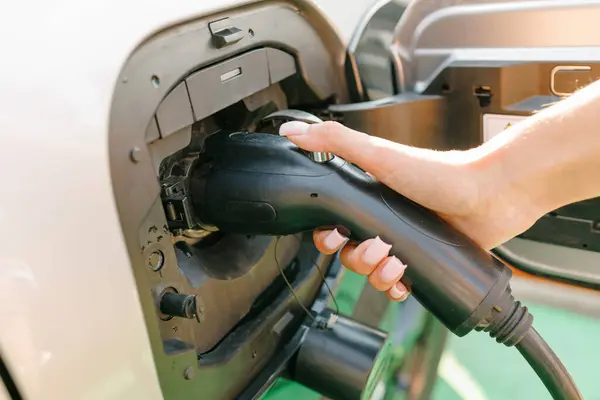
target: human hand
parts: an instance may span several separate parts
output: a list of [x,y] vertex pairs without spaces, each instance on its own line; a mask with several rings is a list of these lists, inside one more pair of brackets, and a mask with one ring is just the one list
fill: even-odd
[[[312,125],[296,121],[283,124],[279,132],[301,148],[310,151],[331,152],[359,166],[376,179],[410,199],[430,209],[485,249],[491,249],[525,230],[535,222],[524,201],[514,196],[510,190],[500,193],[494,183],[498,169],[481,162],[470,151],[437,151],[406,146],[349,129],[335,122],[326,122]],[[376,289],[386,292],[389,298],[396,301],[402,301],[410,295],[407,289],[400,281],[407,266],[395,257],[388,255],[392,247],[377,237],[358,243],[350,241],[336,230],[316,230],[313,237],[317,249],[325,254],[332,254],[341,249],[340,255],[343,265],[356,273],[366,276]]]

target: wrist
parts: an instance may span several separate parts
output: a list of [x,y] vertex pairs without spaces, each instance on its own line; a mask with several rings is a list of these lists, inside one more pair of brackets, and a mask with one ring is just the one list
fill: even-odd
[[528,185],[520,180],[520,175],[518,171],[511,171],[510,167],[504,164],[495,153],[482,153],[479,148],[474,149],[465,151],[464,158],[464,164],[465,176],[472,181],[477,190],[477,203],[474,208],[474,217],[489,219],[491,225],[498,225],[499,244],[523,232],[529,228],[548,211],[542,195],[536,195],[536,186]]

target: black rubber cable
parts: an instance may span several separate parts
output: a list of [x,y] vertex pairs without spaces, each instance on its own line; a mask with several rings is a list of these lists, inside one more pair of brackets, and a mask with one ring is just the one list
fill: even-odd
[[523,338],[516,346],[519,351],[539,377],[555,400],[582,400],[583,398],[576,386],[572,378],[561,361],[535,329],[531,327]]

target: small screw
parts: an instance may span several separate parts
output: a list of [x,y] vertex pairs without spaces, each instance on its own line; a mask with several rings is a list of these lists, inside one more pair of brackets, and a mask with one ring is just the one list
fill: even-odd
[[156,250],[151,253],[148,258],[148,264],[150,268],[154,271],[158,271],[164,266],[164,262],[165,258],[163,253],[159,250]]
[[193,367],[190,366],[186,368],[184,372],[184,379],[189,380],[193,379],[194,375],[194,371]]
[[172,329],[175,333],[176,332],[178,331],[178,327],[177,326],[173,326]]
[[158,76],[154,75],[151,78],[151,82],[154,87],[157,88],[160,86],[160,80]]
[[253,38],[255,35],[254,31],[251,29],[249,29],[248,32],[250,38]]
[[137,163],[141,161],[141,149],[138,147],[133,147],[130,152],[130,158],[132,162]]
[[195,295],[195,318],[198,323],[202,323],[204,321],[205,315],[204,316],[205,310],[204,303],[199,295]]
[[128,82],[128,78],[127,77],[123,77],[122,80],[123,83],[127,83]]

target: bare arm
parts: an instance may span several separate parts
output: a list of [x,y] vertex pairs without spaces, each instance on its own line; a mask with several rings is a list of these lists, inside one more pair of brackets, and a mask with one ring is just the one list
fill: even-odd
[[[484,248],[491,249],[525,231],[546,213],[565,205],[600,195],[600,82],[596,82],[569,97],[504,131],[479,147],[464,151],[439,151],[410,147],[348,129],[337,123],[311,125],[295,122],[284,124],[280,132],[300,147],[312,151],[329,151],[359,165],[387,185],[418,203],[433,210]],[[341,258],[345,266],[362,275],[368,275],[373,286],[388,293],[389,297],[401,301],[407,292],[400,280],[405,267],[400,261],[387,256],[391,247],[376,237],[359,244],[345,242],[345,238],[335,231],[316,231],[314,237],[317,248],[328,255],[342,247]]]
[[600,81],[590,85],[566,99],[513,126],[479,147],[469,151],[469,156],[472,170],[477,171],[480,176],[481,183],[491,195],[498,191],[504,191],[518,204],[524,204],[536,210],[538,217],[559,207],[578,201],[600,196]]

